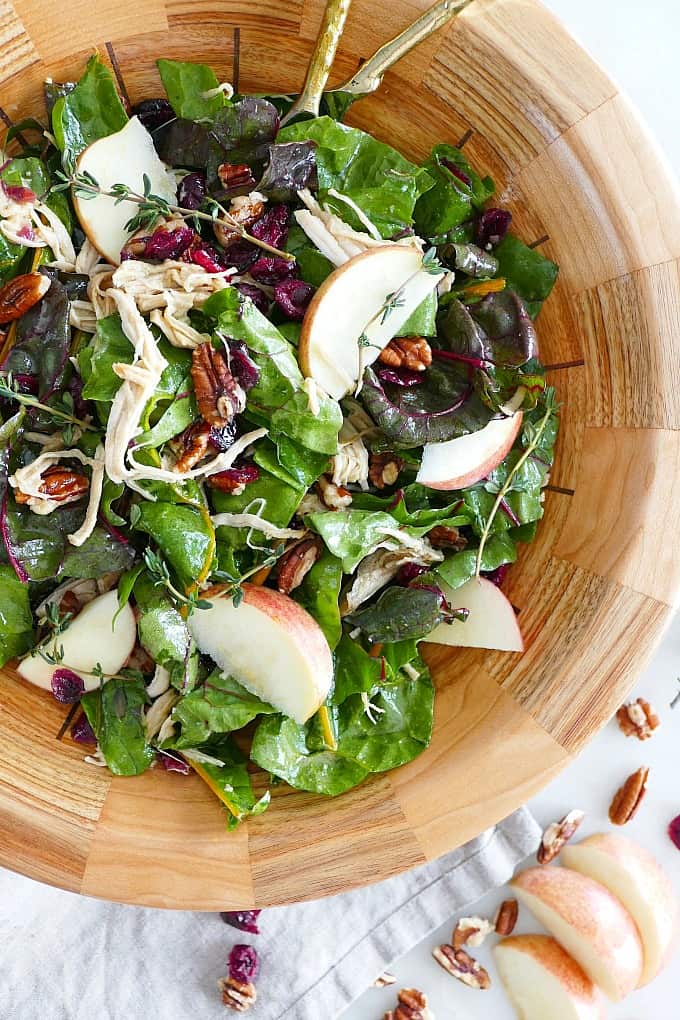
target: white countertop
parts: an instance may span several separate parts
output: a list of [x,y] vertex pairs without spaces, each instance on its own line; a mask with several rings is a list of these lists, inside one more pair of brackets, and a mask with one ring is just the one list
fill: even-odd
[[[645,695],[657,709],[663,722],[652,738],[644,743],[623,736],[614,722],[609,724],[582,753],[578,759],[529,805],[542,825],[561,817],[576,806],[588,812],[581,830],[583,836],[609,827],[607,811],[611,797],[625,777],[641,765],[651,765],[649,791],[637,817],[621,831],[646,846],[665,865],[680,891],[680,855],[666,835],[667,823],[680,812],[680,751],[680,704],[672,714],[668,706],[680,687],[680,617],[671,625],[664,641],[631,697]],[[678,129],[680,6],[675,0],[595,0],[544,0],[633,100],[680,177],[680,133]],[[483,993],[465,988],[441,969],[430,956],[433,946],[449,941],[454,918],[392,966],[398,984],[382,990],[369,989],[340,1020],[381,1020],[385,1010],[394,1006],[398,987],[417,987],[427,993],[437,1020],[515,1020],[515,1014],[502,992],[486,945],[473,953],[491,971],[492,989]],[[680,952],[666,971],[650,986],[634,994],[626,1003],[610,1008],[610,1020],[676,1020],[680,1014],[677,989],[680,983]],[[498,889],[465,912],[492,917],[504,894]],[[525,911],[516,931],[540,930]]]

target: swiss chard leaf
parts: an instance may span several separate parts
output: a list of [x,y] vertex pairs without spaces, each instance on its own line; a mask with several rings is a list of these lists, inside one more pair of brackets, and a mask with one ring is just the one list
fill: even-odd
[[[200,761],[193,755],[189,758],[191,765],[225,806],[229,816],[228,828],[232,829],[246,817],[261,814],[267,807],[270,801],[270,795],[268,791],[258,800],[255,799],[245,757],[241,753],[229,737],[224,737],[218,741],[212,742],[195,751],[203,752],[211,761],[202,756]],[[218,765],[215,760],[219,760],[222,764]]]
[[92,533],[81,546],[66,545],[60,577],[67,578],[98,578],[109,572],[114,572],[128,569],[134,561],[136,552],[133,546],[114,537],[104,527],[95,527]]
[[352,573],[360,561],[381,542],[385,540],[385,529],[396,530],[400,525],[389,513],[358,510],[341,510],[326,512],[318,512],[307,515],[304,522],[321,536],[329,551],[341,561],[343,573]]
[[29,650],[34,642],[33,625],[28,586],[20,581],[10,565],[0,564],[0,666]]
[[176,574],[181,585],[188,589],[197,579],[205,576],[214,554],[214,532],[206,515],[193,506],[158,501],[153,503],[148,501],[138,505],[133,522],[133,528],[150,536],[160,549],[168,563]]
[[[435,580],[440,579],[446,583],[450,589],[455,589],[461,586],[475,575],[476,570],[477,548],[468,548],[447,556],[443,563],[437,565],[433,572]],[[501,565],[515,562],[517,554],[516,544],[511,535],[506,531],[492,536],[486,544],[483,553],[480,570],[484,572],[496,570]]]
[[358,129],[345,126],[327,116],[289,124],[279,132],[277,142],[298,142],[311,141],[316,143],[316,158],[320,200],[333,208],[341,218],[360,231],[366,229],[348,205],[327,194],[331,187],[354,201],[377,227],[383,237],[388,238],[412,222],[414,206],[419,197],[431,187],[433,182],[426,170],[411,163],[396,150]]
[[334,685],[331,697],[332,704],[339,705],[353,694],[368,693],[385,679],[383,675],[383,665],[380,657],[371,657],[359,642],[343,634],[335,651]]
[[348,623],[364,632],[371,643],[388,642],[396,642],[422,639],[439,624],[451,618],[442,603],[440,593],[426,588],[392,586],[385,589],[376,602],[346,617]]
[[508,234],[494,250],[494,254],[498,261],[498,275],[506,280],[507,287],[515,291],[527,304],[532,317],[536,317],[544,300],[549,296],[556,281],[559,271],[558,266],[544,256],[535,248],[530,248],[514,235]]
[[171,166],[197,170],[205,170],[210,150],[210,137],[208,128],[204,125],[182,117],[167,123],[154,132],[154,143],[160,158]]
[[148,701],[143,680],[121,679],[115,678],[105,683],[98,689],[84,695],[80,702],[97,739],[98,744],[112,773],[116,775],[137,775],[145,771],[154,759],[155,752],[146,742],[142,710]]
[[118,94],[113,76],[95,53],[89,60],[84,74],[74,89],[56,101],[52,111],[52,129],[57,146],[61,150],[64,166],[69,170],[74,168],[77,157],[92,142],[122,129],[128,121],[128,116]]
[[422,236],[429,238],[447,233],[471,218],[475,210],[480,209],[495,190],[493,182],[490,178],[481,179],[474,171],[459,150],[449,144],[439,144],[433,148],[431,155],[424,165],[429,176],[435,182],[433,187],[418,199],[414,214],[416,230]]
[[339,560],[328,551],[324,551],[321,557],[313,566],[293,593],[295,600],[305,608],[321,627],[331,649],[335,648],[341,638],[342,628],[339,605],[339,598],[342,579],[342,566]]
[[123,382],[113,371],[113,365],[117,363],[131,363],[134,355],[132,345],[123,330],[119,314],[115,313],[107,317],[97,320],[95,333],[89,345],[80,352],[79,360],[81,364],[84,357],[88,358],[87,378],[82,393],[85,400],[112,401]]
[[276,709],[259,699],[231,677],[224,677],[217,669],[199,686],[180,700],[174,709],[173,720],[181,725],[181,732],[169,745],[177,749],[191,748],[205,743],[215,734],[228,733],[242,728],[258,716],[276,713]]
[[198,654],[184,619],[163,591],[154,585],[148,574],[144,571],[134,582],[134,595],[139,612],[138,627],[139,641],[156,662],[168,669],[173,685],[185,694],[192,689],[198,677]]
[[223,93],[207,97],[202,94],[211,91],[219,85],[218,79],[211,67],[204,64],[163,59],[158,59],[156,63],[169,101],[178,117],[194,121],[209,121],[224,107],[227,101]]
[[209,150],[207,164],[209,188],[213,194],[219,195],[224,191],[217,170],[221,163],[246,164],[253,168],[261,168],[268,155],[269,148],[276,136],[279,124],[279,115],[274,105],[264,99],[252,96],[246,96],[237,102],[224,107],[214,116],[209,133]]
[[[217,490],[212,491],[212,501],[216,513],[237,513],[250,512],[259,516],[277,527],[286,527],[295,513],[304,494],[304,488],[292,486],[282,479],[261,468],[258,480],[247,485],[243,493],[237,494],[223,493]],[[248,544],[249,533],[245,528],[226,527],[222,526],[217,529],[220,542],[227,543],[234,549],[245,548]],[[265,545],[267,540],[261,532],[253,531],[252,542],[257,545]]]
[[269,161],[262,177],[256,188],[273,202],[296,202],[298,192],[304,188],[316,189],[316,169],[315,146],[313,142],[289,142],[271,145],[269,151]]

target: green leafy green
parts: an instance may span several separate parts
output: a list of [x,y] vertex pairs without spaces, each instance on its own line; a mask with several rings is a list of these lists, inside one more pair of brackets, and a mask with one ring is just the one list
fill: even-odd
[[108,572],[126,570],[131,566],[136,554],[133,546],[114,538],[105,528],[97,526],[81,546],[66,545],[60,574],[61,578],[97,578]]
[[141,774],[150,766],[155,752],[146,742],[142,710],[148,701],[143,680],[115,678],[108,681],[96,690],[86,694],[81,698],[81,704],[112,774],[125,776]]
[[346,619],[348,623],[361,629],[372,643],[383,642],[398,642],[411,639],[415,640],[423,638],[439,624],[451,618],[443,604],[439,592],[417,587],[390,586],[385,589],[376,602],[349,615]]
[[304,578],[302,582],[292,593],[295,600],[305,608],[321,627],[331,649],[335,648],[341,638],[342,628],[339,605],[340,588],[342,583],[342,566],[339,560],[326,550]]
[[360,561],[381,542],[385,540],[385,529],[395,530],[399,527],[398,522],[389,513],[358,510],[341,510],[335,511],[313,513],[304,518],[307,525],[320,534],[330,552],[341,561],[343,573],[352,573]]
[[436,290],[431,292],[413,312],[395,335],[399,337],[404,336],[421,336],[428,337],[437,335],[436,320],[438,305]]
[[194,121],[209,121],[227,102],[223,93],[208,97],[202,94],[217,88],[219,82],[212,68],[205,64],[159,59],[156,62],[169,101],[178,117]]
[[229,817],[228,828],[232,829],[246,817],[260,814],[269,806],[270,796],[268,790],[259,800],[255,799],[246,759],[229,737],[224,737],[219,740],[195,749],[191,755],[187,754],[190,764],[224,804]]
[[[451,145],[441,143],[435,146],[424,166],[429,176],[435,182],[434,186],[418,199],[414,214],[416,231],[423,236],[429,238],[446,233],[459,226],[472,217],[474,211],[479,210],[495,190],[493,182],[490,178],[481,179],[470,166],[460,151]],[[453,168],[457,169],[463,179],[453,172]]]
[[72,169],[79,154],[93,141],[121,130],[128,123],[128,116],[118,94],[114,77],[95,52],[89,60],[84,74],[73,91],[56,100],[52,112],[52,129],[57,146],[61,150],[64,165],[68,170]]
[[508,287],[516,292],[526,303],[532,317],[536,318],[544,300],[549,296],[556,281],[559,271],[558,266],[544,256],[535,248],[530,248],[514,235],[508,234],[494,250],[494,254],[498,261],[498,276],[505,279]]
[[0,666],[4,665],[7,661],[23,654],[32,646],[34,641],[32,613],[30,607],[28,586],[21,582],[10,565],[1,564],[0,569]]
[[133,523],[134,528],[149,535],[159,547],[168,563],[176,574],[181,585],[188,588],[205,573],[214,548],[214,532],[206,516],[193,506],[158,501],[141,503],[138,507]]
[[[173,686],[186,693],[192,689],[198,677],[198,652],[188,630],[186,622],[162,589],[155,586],[145,570],[134,581],[134,595],[139,612],[138,633],[140,643],[157,663],[168,669]],[[122,586],[119,590],[119,600],[125,590]]]
[[[295,487],[280,478],[261,468],[258,480],[247,485],[243,493],[237,494],[229,494],[214,490],[211,495],[214,508],[217,513],[240,513],[247,512],[255,514],[278,527],[286,527],[295,513],[304,493],[304,489]],[[247,529],[221,526],[217,529],[220,542],[227,542],[233,549],[244,548],[248,545],[249,533]],[[251,541],[256,545],[266,545],[266,538],[261,532],[253,531]]]
[[215,734],[227,733],[242,728],[259,715],[275,714],[276,709],[253,695],[232,677],[222,675],[217,669],[198,687],[180,699],[173,712],[173,720],[181,724],[181,732],[169,745],[180,750],[204,744]]
[[113,372],[113,364],[119,363],[131,364],[134,354],[132,345],[124,332],[119,314],[115,313],[107,317],[97,320],[95,333],[88,347],[82,349],[79,355],[79,363],[82,370],[84,361],[88,361],[84,374],[88,376],[82,391],[84,399],[100,401],[112,401],[123,381]]
[[339,705],[353,694],[368,693],[383,680],[383,664],[380,657],[371,657],[358,640],[351,639],[347,634],[343,634],[335,650],[334,661],[335,659],[334,685],[331,697],[332,704]]
[[357,229],[364,230],[364,226],[347,204],[328,195],[328,189],[334,189],[354,201],[377,227],[383,237],[387,238],[412,222],[414,206],[419,197],[431,187],[433,182],[427,171],[411,163],[396,150],[358,129],[339,124],[328,116],[296,122],[283,128],[277,137],[277,142],[312,140],[317,144],[316,157],[319,187],[319,200],[333,208],[341,218]]
[[[477,548],[471,547],[447,556],[443,563],[437,565],[433,572],[435,579],[439,578],[447,584],[449,588],[456,589],[472,578],[476,570]],[[485,547],[480,569],[485,572],[494,570],[504,564],[515,562],[517,554],[515,541],[509,532],[505,531],[491,536]]]

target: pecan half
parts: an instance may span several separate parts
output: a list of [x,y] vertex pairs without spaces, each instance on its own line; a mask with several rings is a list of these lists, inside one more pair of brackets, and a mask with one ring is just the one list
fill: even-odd
[[404,465],[404,461],[393,453],[372,453],[370,456],[369,479],[372,485],[379,489],[383,489],[396,483],[398,477]]
[[178,454],[178,459],[173,469],[176,473],[184,473],[188,471],[203,459],[207,454],[210,440],[211,426],[205,422],[196,422],[188,427],[179,437],[177,441],[172,443]]
[[19,318],[24,314],[43,297],[51,285],[51,281],[49,277],[40,273],[33,272],[20,275],[9,281],[0,289],[0,323],[8,323]]
[[623,825],[630,821],[636,814],[645,795],[650,771],[648,767],[641,767],[629,776],[616,793],[609,808],[609,817],[612,824]]
[[289,594],[300,585],[308,573],[321,556],[323,544],[319,536],[315,536],[296,543],[295,545],[285,552],[279,561],[277,586],[279,591],[284,594]]
[[480,946],[488,935],[494,931],[494,925],[486,919],[476,916],[470,917],[462,917],[457,923],[452,935],[452,945],[455,950],[462,948],[466,944],[476,947]]
[[[264,203],[260,197],[255,198],[251,195],[244,195],[232,199],[228,212],[230,217],[239,226],[231,226],[227,220],[216,220],[214,224],[214,232],[217,239],[222,246],[227,248],[241,238],[242,235],[238,227],[248,230],[264,213]],[[237,185],[224,183],[230,176],[225,170],[226,164],[222,164],[218,171],[222,170],[221,180],[225,187],[233,187]],[[235,169],[240,171],[241,167],[237,164]]]
[[223,163],[218,166],[217,173],[220,181],[224,188],[228,190],[236,188],[245,188],[252,189],[256,182],[251,169],[247,164],[237,164]]
[[616,716],[621,731],[627,736],[635,736],[640,740],[645,740],[651,737],[653,732],[660,724],[659,718],[649,702],[642,698],[638,698],[635,702],[625,704],[617,711]]
[[489,989],[491,982],[488,972],[463,949],[455,949],[449,945],[441,945],[433,950],[433,957],[448,973],[469,987],[481,990]]
[[432,363],[432,351],[426,339],[422,337],[401,337],[392,339],[388,345],[381,351],[378,360],[383,363],[392,367],[400,367],[419,372],[425,371]]
[[373,984],[373,987],[380,988],[390,986],[396,982],[396,977],[388,971],[384,971],[376,978]]
[[544,831],[537,854],[537,859],[540,864],[546,864],[552,861],[560,852],[563,847],[574,834],[581,824],[585,816],[584,812],[578,809],[574,809],[558,822],[551,823]]
[[385,1013],[384,1020],[431,1020],[432,1015],[429,1009],[426,995],[418,989],[405,988],[400,990],[397,997],[398,1001],[396,1008]]
[[352,496],[350,492],[342,486],[338,486],[331,482],[326,476],[322,475],[318,480],[316,484],[317,490],[323,502],[327,508],[335,510],[343,509],[350,505],[352,501]]
[[257,999],[257,992],[254,984],[250,983],[245,984],[231,977],[221,978],[218,982],[218,986],[221,992],[223,1004],[234,1011],[241,1012],[246,1012],[253,1006]]
[[459,531],[456,527],[442,525],[433,527],[427,534],[427,537],[433,547],[439,549],[449,548],[458,551],[465,549],[467,545],[467,540]]
[[229,370],[224,356],[214,349],[210,342],[205,342],[194,349],[192,356],[191,374],[199,411],[204,421],[213,426],[221,427],[229,423],[245,407],[245,395],[242,389]]
[[[54,465],[47,468],[41,475],[42,480],[39,489],[42,497],[57,502],[73,502],[80,498],[88,491],[89,481],[87,477],[72,470],[58,465]],[[15,493],[15,499],[17,503],[23,504],[30,503],[31,497],[18,490]]]
[[502,901],[495,919],[495,933],[504,937],[512,934],[516,925],[518,917],[518,902],[515,898]]

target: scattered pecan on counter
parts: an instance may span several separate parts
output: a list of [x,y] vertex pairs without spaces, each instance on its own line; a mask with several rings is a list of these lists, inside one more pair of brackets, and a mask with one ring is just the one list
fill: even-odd
[[383,1020],[434,1020],[434,1016],[428,1007],[426,994],[416,989],[401,989],[398,994],[398,1003],[395,1009],[386,1012]]
[[515,899],[507,899],[502,902],[497,913],[495,920],[495,933],[503,937],[509,936],[513,932],[517,922],[518,916],[518,901]]
[[0,288],[0,324],[8,323],[19,318],[24,314],[43,297],[51,285],[51,281],[49,277],[40,273],[31,272],[17,276]]
[[641,767],[629,776],[616,793],[609,808],[609,817],[612,824],[623,825],[630,821],[636,814],[645,795],[650,771],[648,767]]
[[230,977],[218,980],[218,986],[221,992],[223,1004],[234,1011],[241,1012],[246,1012],[254,1005],[257,999],[257,992],[255,986],[252,982],[246,983],[241,982],[234,978]]
[[492,985],[488,972],[462,948],[456,949],[450,945],[441,945],[433,950],[433,957],[449,974],[469,987],[480,990],[486,990]]
[[392,339],[388,345],[381,351],[378,360],[382,363],[395,368],[405,368],[412,371],[423,372],[432,364],[432,351],[426,339],[422,337],[402,337]]
[[584,812],[578,809],[574,809],[558,822],[553,822],[548,826],[543,834],[537,854],[538,863],[547,864],[557,857],[564,845],[570,840],[581,824],[585,816]]
[[453,931],[451,942],[452,947],[457,950],[466,945],[477,947],[481,945],[489,934],[495,930],[493,924],[487,919],[477,916],[472,916],[459,919]]
[[625,704],[617,711],[616,716],[621,731],[627,736],[635,736],[640,740],[645,740],[651,737],[653,732],[660,724],[660,719],[648,701],[639,697],[635,702]]
[[373,984],[373,987],[380,988],[390,986],[396,982],[396,977],[388,971],[384,971],[376,978]]

